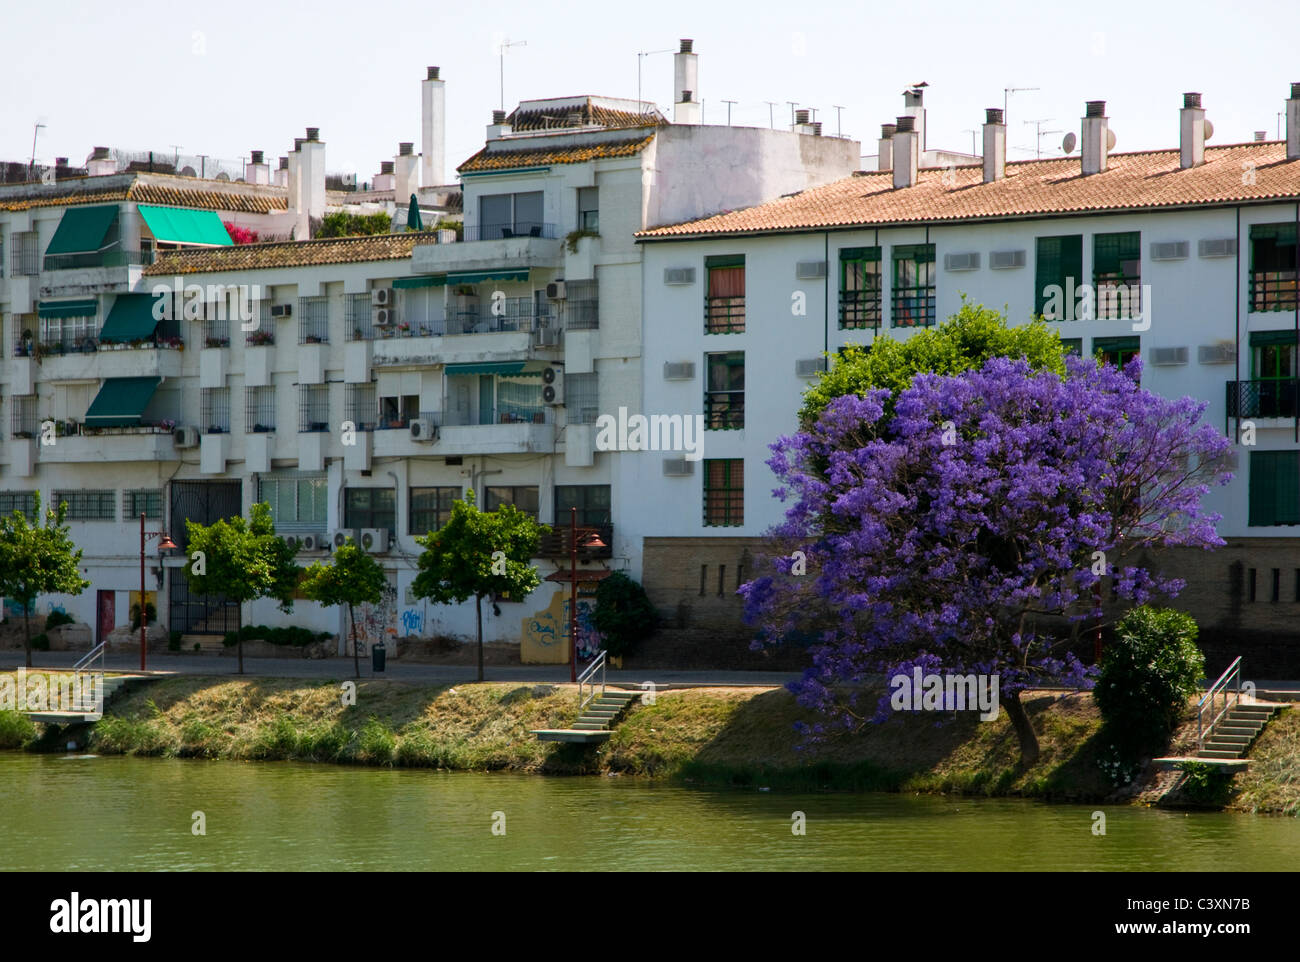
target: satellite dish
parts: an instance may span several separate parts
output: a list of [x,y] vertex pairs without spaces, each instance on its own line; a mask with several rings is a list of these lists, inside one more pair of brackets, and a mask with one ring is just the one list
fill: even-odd
[[184,166],[180,172],[181,176],[191,177],[195,177],[196,173],[195,169],[190,166]]
[[1065,154],[1071,154],[1075,148],[1077,141],[1076,135],[1071,131],[1064,136],[1061,147]]
[[1203,132],[1204,139],[1208,140],[1213,136],[1214,128],[1212,123],[1208,118],[1204,122]]
[[229,175],[223,171],[217,174],[215,178],[218,181],[224,182],[228,182],[230,179]]
[[1116,136],[1113,130],[1107,129],[1107,151],[1113,150],[1116,144],[1117,140]]

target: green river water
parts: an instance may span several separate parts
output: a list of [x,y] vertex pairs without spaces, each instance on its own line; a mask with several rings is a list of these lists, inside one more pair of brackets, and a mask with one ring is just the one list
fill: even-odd
[[[642,870],[1216,870],[1230,860],[1237,870],[1295,870],[1300,868],[1300,820],[1211,813],[1188,814],[1114,806],[1047,805],[1023,800],[699,790],[628,778],[572,778],[378,769],[290,763],[250,763],[47,755],[0,752],[0,868],[8,870],[577,870],[587,868]],[[1106,836],[1093,835],[1093,812],[1106,812]],[[205,814],[206,836],[192,834],[193,813]],[[804,813],[805,835],[791,832],[795,812]]]

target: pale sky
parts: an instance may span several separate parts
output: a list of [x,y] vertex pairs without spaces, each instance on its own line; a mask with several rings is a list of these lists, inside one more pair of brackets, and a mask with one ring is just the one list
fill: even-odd
[[[482,145],[491,110],[500,104],[498,44],[503,37],[527,42],[505,54],[505,108],[525,99],[592,94],[636,98],[638,51],[676,50],[680,37],[695,39],[705,123],[725,123],[730,99],[733,125],[768,126],[770,100],[777,125],[790,122],[790,101],[816,110],[827,134],[837,133],[837,104],[843,129],[873,155],[880,125],[901,113],[904,86],[927,80],[928,146],[969,151],[985,107],[1002,105],[1004,87],[1041,88],[1010,97],[1008,159],[1032,158],[1036,129],[1025,120],[1044,120],[1043,156],[1059,155],[1063,131],[1078,131],[1085,100],[1104,99],[1119,151],[1176,146],[1182,91],[1199,90],[1216,131],[1210,145],[1246,141],[1259,129],[1274,139],[1290,82],[1300,80],[1300,5],[1291,0],[1143,4],[1132,0],[1094,0],[1086,4],[1033,0],[779,4],[768,0],[703,4],[661,0],[643,8],[612,2],[435,4],[405,0],[196,3],[186,0],[137,0],[19,4],[7,0],[0,15],[0,160],[28,161],[35,123],[44,123],[35,149],[38,163],[68,155],[79,166],[94,146],[200,154],[235,160],[261,148],[273,165],[307,126],[320,126],[328,169],[370,179],[405,139],[420,147],[420,83],[427,65],[439,65],[448,84],[447,174]],[[643,59],[643,94],[671,115],[672,54],[656,53]]]

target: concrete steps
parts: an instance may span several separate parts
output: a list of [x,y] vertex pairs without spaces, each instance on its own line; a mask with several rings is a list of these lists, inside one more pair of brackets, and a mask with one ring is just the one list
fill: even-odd
[[607,689],[591,701],[569,729],[533,730],[540,741],[553,741],[582,743],[603,742],[610,738],[613,725],[630,704],[639,697],[640,692],[626,692]]
[[[96,721],[103,716],[100,707],[106,707],[115,696],[136,684],[149,682],[156,679],[148,675],[130,674],[102,675],[102,705],[96,705],[90,692],[82,690],[80,701],[54,709],[23,712],[30,720],[48,725],[72,725]],[[47,676],[66,677],[74,673],[64,671],[42,671]],[[96,677],[97,673],[86,673],[85,677]]]
[[1255,701],[1234,706],[1211,728],[1196,756],[1201,759],[1222,760],[1240,760],[1244,758],[1253,742],[1276,712],[1285,705],[1277,703]]

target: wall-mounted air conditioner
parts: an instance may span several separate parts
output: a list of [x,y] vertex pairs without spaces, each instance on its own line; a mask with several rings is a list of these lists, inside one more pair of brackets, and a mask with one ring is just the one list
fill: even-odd
[[533,343],[535,347],[557,347],[561,342],[561,333],[559,328],[547,327],[540,327],[533,332]]
[[372,309],[372,324],[376,327],[389,327],[396,323],[396,312],[390,308],[382,307],[376,307]]
[[1210,345],[1202,345],[1198,347],[1198,363],[1210,365],[1234,363],[1236,359],[1236,348],[1233,342],[1221,342]]
[[543,368],[542,377],[543,384],[542,397],[545,404],[552,405],[560,405],[564,404],[563,368],[553,365]]
[[695,283],[695,270],[692,266],[685,268],[665,268],[664,273],[664,281],[665,285],[689,285]]
[[288,317],[292,315],[292,304],[283,304],[281,305],[272,305],[270,311],[271,317]]
[[1186,259],[1189,255],[1189,241],[1164,241],[1162,242],[1152,242],[1150,246],[1150,256],[1152,261],[1168,261]]
[[339,529],[334,532],[332,539],[332,544],[335,549],[343,547],[349,540],[356,542],[358,538],[358,534],[357,529]]
[[1151,349],[1151,363],[1156,366],[1163,366],[1184,365],[1188,363],[1189,349],[1184,347],[1157,347]]
[[200,440],[199,433],[196,427],[189,426],[173,428],[173,438],[176,448],[181,449],[198,447]]
[[1027,258],[1025,250],[1009,250],[1007,251],[994,251],[990,253],[990,270],[1000,270],[1022,268],[1026,266]]
[[412,441],[424,443],[436,440],[438,436],[438,429],[431,419],[425,418],[416,418],[411,421],[409,427],[410,437]]
[[980,265],[980,254],[977,252],[945,253],[945,270],[951,272],[969,271],[978,270]]
[[389,546],[389,534],[387,528],[378,529],[368,528],[361,530],[361,536],[359,542],[360,547],[367,553],[374,554],[387,553]]
[[372,307],[391,307],[394,300],[394,290],[391,288],[379,288],[371,291],[371,303]]
[[291,547],[297,550],[303,550],[302,540],[297,534],[284,534],[279,536],[283,541]]
[[683,456],[674,458],[665,458],[663,461],[663,476],[668,477],[688,477],[693,475],[694,466],[694,462],[686,460]]
[[1229,257],[1235,255],[1237,251],[1237,243],[1236,238],[1218,238],[1214,239],[1203,239],[1198,242],[1198,255],[1203,258]]
[[818,261],[798,262],[796,265],[796,278],[800,280],[816,280],[825,279],[827,275],[827,263],[823,259]]
[[562,300],[566,299],[566,285],[563,279],[550,282],[546,285],[546,297],[551,300]]
[[795,363],[795,372],[797,377],[813,377],[823,373],[826,369],[826,358],[822,357],[802,359],[797,359]]
[[301,540],[300,545],[300,550],[312,552],[324,550],[326,546],[326,540],[323,534],[312,533],[304,535]]
[[695,366],[693,362],[665,362],[664,367],[664,380],[692,380],[695,376]]

